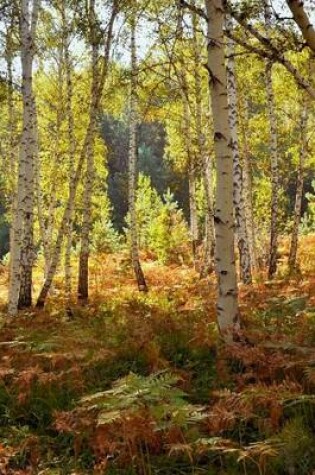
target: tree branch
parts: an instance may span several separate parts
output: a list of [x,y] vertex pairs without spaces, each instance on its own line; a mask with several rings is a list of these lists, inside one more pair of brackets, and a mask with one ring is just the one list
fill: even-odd
[[179,0],[179,3],[181,7],[189,9],[191,12],[195,13],[207,21],[208,21],[208,18],[206,13],[203,9],[196,6],[190,3],[185,0]]
[[293,76],[300,87],[307,91],[308,94],[315,100],[315,89],[311,85],[300,73],[297,69],[272,42],[271,40],[259,32],[255,27],[248,23],[243,19],[241,15],[237,14],[232,8],[228,7],[231,15],[240,25],[260,42],[271,54],[269,54],[269,58],[283,65]]
[[302,34],[304,39],[311,50],[315,53],[315,30],[307,14],[304,9],[303,2],[300,0],[285,0],[292,13],[295,22],[299,28]]

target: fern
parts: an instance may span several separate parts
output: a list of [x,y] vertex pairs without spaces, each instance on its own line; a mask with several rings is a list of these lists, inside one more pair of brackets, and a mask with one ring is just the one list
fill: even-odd
[[173,425],[183,426],[192,423],[197,423],[206,417],[203,407],[189,404],[185,399],[186,394],[182,390],[175,386],[179,381],[179,377],[168,372],[164,371],[146,377],[132,373],[127,376],[116,381],[111,389],[91,395],[81,399],[81,403],[90,410],[99,410],[98,425],[109,424],[126,416],[130,412],[134,413],[142,409],[149,410],[151,415],[156,423],[156,430],[163,430]]

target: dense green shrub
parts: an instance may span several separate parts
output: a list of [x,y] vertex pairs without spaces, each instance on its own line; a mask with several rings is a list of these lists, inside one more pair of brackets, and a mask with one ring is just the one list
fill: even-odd
[[[138,223],[139,243],[141,249],[149,252],[156,256],[157,260],[163,263],[177,262],[181,263],[186,255],[189,242],[189,233],[187,224],[184,218],[183,212],[178,207],[173,195],[169,190],[161,197],[152,186],[150,178],[140,174],[139,177],[136,206]],[[130,221],[127,215],[127,223]],[[129,238],[127,230],[127,240]]]
[[93,225],[92,238],[92,244],[93,250],[97,253],[109,253],[116,252],[120,250],[122,246],[122,237],[114,227],[112,223],[109,219],[100,218],[99,220],[95,221]]

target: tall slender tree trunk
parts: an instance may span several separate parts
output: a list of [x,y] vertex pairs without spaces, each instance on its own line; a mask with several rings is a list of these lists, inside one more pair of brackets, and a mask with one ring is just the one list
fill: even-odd
[[[94,145],[96,126],[96,118],[98,113],[98,109],[90,110],[91,124],[91,129],[90,140],[87,147],[87,155],[85,183],[83,197],[83,217],[81,235],[81,245],[79,261],[78,296],[78,300],[82,303],[87,303],[89,294],[89,270],[90,236],[92,208],[92,199],[94,179]],[[99,47],[97,39],[95,8],[95,1],[91,0],[89,10],[90,35],[92,47],[92,85],[91,90],[92,104],[98,105],[95,97],[98,93],[98,84],[99,80],[98,65],[98,51]]]
[[[50,249],[51,239],[49,239],[48,231],[45,225],[45,218],[43,212],[43,196],[40,184],[40,174],[39,163],[37,163],[35,167],[35,187],[37,206],[37,211],[39,227],[42,245],[43,246],[44,266],[44,279],[46,276],[49,268],[50,260]],[[49,209],[53,207],[51,206],[54,201],[52,197],[51,198]],[[50,218],[49,210],[48,215]]]
[[258,270],[257,254],[256,243],[255,228],[253,208],[253,204],[252,165],[251,161],[247,135],[248,135],[248,103],[245,97],[242,105],[243,115],[243,119],[241,123],[241,128],[243,147],[242,153],[243,155],[243,177],[244,185],[243,189],[244,193],[245,210],[246,216],[246,226],[248,241],[252,270]]
[[196,260],[197,248],[199,234],[198,225],[197,211],[196,188],[196,162],[194,154],[190,150],[188,157],[188,175],[189,195],[190,225],[190,231],[192,243],[192,248],[194,261]]
[[[65,5],[62,4],[61,12],[62,22],[63,47],[66,84],[66,96],[65,103],[67,119],[68,139],[69,174],[69,187],[71,188],[73,184],[75,172],[75,157],[76,147],[74,129],[74,119],[72,107],[73,95],[73,90],[71,68],[71,64],[69,38],[70,33],[67,23]],[[66,231],[66,242],[64,263],[65,281],[65,293],[68,307],[70,306],[72,286],[72,273],[71,252],[72,244],[73,216],[75,202],[71,203],[70,217]]]
[[[23,206],[24,210],[24,215],[23,217],[24,225],[21,254],[21,276],[18,308],[26,308],[32,306],[32,276],[34,260],[34,211],[35,197],[34,193],[35,187],[35,163],[38,145],[36,113],[36,104],[33,89],[33,60],[35,52],[35,46],[36,28],[38,16],[39,0],[29,1],[31,0],[22,0],[21,7],[22,7],[20,25],[21,47],[22,77],[23,117],[23,130],[22,134],[21,145],[24,149],[25,165]],[[32,11],[29,10],[32,4]]]
[[32,272],[34,259],[33,238],[34,208],[34,159],[37,149],[37,138],[36,121],[34,115],[36,108],[35,99],[33,91],[33,60],[35,52],[35,42],[39,5],[39,0],[22,0],[20,14],[20,30],[22,81],[23,125],[20,146],[19,168],[18,177],[17,205],[12,225],[12,234],[11,267],[10,278],[8,311],[11,316],[16,315],[19,308],[29,307],[32,303]]
[[192,18],[193,28],[193,43],[195,70],[194,69],[195,87],[196,129],[198,147],[198,151],[200,155],[201,161],[203,183],[205,194],[205,227],[204,250],[203,261],[201,266],[200,277],[206,277],[211,271],[213,266],[212,263],[214,251],[214,234],[213,211],[213,198],[212,179],[211,158],[206,149],[205,138],[203,131],[203,125],[202,88],[202,83],[200,70],[202,66],[202,60],[200,52],[200,48],[201,46],[198,41],[198,35],[199,25],[198,16],[194,13]]
[[205,0],[208,17],[208,33],[207,33],[209,85],[211,92],[214,135],[214,145],[216,161],[216,175],[217,181],[214,214],[215,234],[216,238],[215,261],[217,279],[218,283],[217,312],[218,325],[224,339],[228,343],[232,341],[234,332],[238,330],[239,324],[238,293],[234,246],[233,186],[233,162],[229,121],[226,73],[224,43],[224,11],[222,0]]
[[[15,149],[16,141],[15,137],[17,133],[15,123],[13,88],[13,17],[12,22],[8,27],[6,34],[5,57],[7,68],[8,85],[7,92],[8,129],[7,153],[8,157],[8,171],[9,169],[8,180],[9,204],[11,216],[11,221],[12,223],[16,210],[16,175],[16,151]],[[11,225],[10,234],[10,251],[13,247],[13,231]],[[10,259],[10,268],[11,266],[11,257]]]
[[[35,184],[34,182],[37,208],[37,212],[41,241],[42,241],[44,260],[44,276],[46,276],[49,267],[51,246],[51,228],[50,224],[53,218],[54,205],[56,198],[55,193],[51,192],[50,195],[50,200],[48,214],[47,225],[45,225],[45,219],[43,211],[44,206],[43,199],[43,195],[41,187],[41,179],[40,177],[41,173],[39,156],[37,151],[34,157],[34,176]],[[52,177],[53,183],[52,189],[53,191],[56,185],[54,178],[55,174],[54,173]],[[36,129],[37,127],[37,115],[35,110],[34,115],[34,119],[36,122]],[[56,164],[53,168],[56,169]]]
[[8,148],[7,152],[9,160],[8,159],[9,174],[8,178],[9,182],[9,191],[11,196],[10,203],[10,207],[12,208],[14,204],[14,197],[16,189],[16,160],[15,145],[16,141],[15,138],[16,132],[14,108],[13,85],[13,35],[13,25],[10,25],[6,34],[5,57],[7,69],[8,84],[7,91],[8,128]]
[[10,230],[10,276],[8,302],[8,312],[10,316],[15,316],[18,311],[18,303],[20,287],[20,263],[23,227],[23,203],[22,205],[24,177],[25,172],[23,150],[20,145],[17,175],[17,180],[14,179],[16,171],[13,156],[13,135],[14,131],[13,118],[13,92],[12,53],[12,38],[8,35],[7,42],[7,56],[6,54],[9,83],[8,100],[9,134],[10,134],[10,173],[12,181],[12,189],[13,199],[11,205],[12,218]]
[[[229,115],[231,134],[231,145],[233,157],[233,185],[234,207],[237,242],[239,251],[240,263],[240,276],[243,283],[248,284],[252,283],[251,263],[249,245],[247,235],[244,196],[244,183],[240,155],[238,139],[238,122],[237,99],[237,89],[235,73],[234,46],[234,41],[229,39],[227,43],[227,82],[229,102]],[[233,23],[229,14],[226,19],[226,27],[228,31],[233,31]]]
[[301,138],[300,137],[301,148],[299,156],[299,162],[298,164],[297,175],[296,194],[295,199],[294,220],[293,225],[288,263],[289,267],[289,272],[293,273],[296,268],[296,263],[298,243],[298,239],[299,227],[301,219],[302,201],[303,196],[304,176],[304,172],[305,162],[307,155],[307,121],[308,115],[306,103],[302,104],[300,128]]
[[189,191],[189,216],[190,234],[192,245],[192,249],[194,261],[195,263],[196,255],[196,251],[199,234],[198,226],[197,211],[196,186],[196,158],[192,148],[191,137],[190,111],[188,93],[188,86],[185,71],[182,70],[179,76],[183,106],[183,125],[182,130],[184,138],[184,146],[187,157],[188,183]]
[[15,214],[14,212],[11,228],[11,238],[10,261],[10,280],[9,285],[8,308],[8,314],[11,316],[16,316],[18,312],[18,306],[20,287],[20,271],[21,251],[22,243],[23,221],[23,189],[25,170],[24,163],[23,150],[20,148],[18,171],[18,177],[17,188]]
[[[196,266],[196,254],[199,235],[197,211],[196,185],[197,179],[197,175],[196,170],[197,166],[195,154],[193,150],[192,143],[191,118],[188,81],[186,75],[186,64],[184,64],[184,58],[180,57],[181,63],[179,71],[175,65],[175,72],[177,76],[179,84],[183,107],[182,130],[184,148],[187,158],[188,192],[189,190],[189,220],[190,234],[194,264]],[[177,34],[178,40],[183,41],[183,13],[178,2]]]
[[[278,222],[279,206],[278,202],[279,188],[278,153],[277,123],[275,109],[275,101],[272,80],[272,64],[270,61],[266,61],[265,74],[267,99],[270,133],[270,146],[271,168],[271,210],[270,233],[269,263],[268,268],[268,278],[272,280],[277,270],[278,231]],[[269,37],[271,26],[272,11],[269,0],[264,0],[265,21],[266,33]]]
[[203,160],[202,167],[203,179],[205,194],[206,202],[205,225],[204,253],[203,260],[200,272],[200,278],[204,278],[212,272],[213,268],[213,261],[215,245],[214,236],[214,223],[213,218],[214,214],[213,207],[213,174],[212,159],[210,154],[206,154]]
[[94,178],[94,145],[95,127],[94,130],[93,137],[91,137],[92,141],[89,145],[87,152],[86,177],[83,199],[83,218],[81,234],[81,245],[79,261],[78,297],[78,299],[81,303],[85,303],[88,301],[89,291],[89,266],[90,242],[89,244],[90,237],[92,205],[92,198]]
[[129,207],[130,225],[131,247],[131,257],[133,269],[134,270],[139,290],[145,292],[148,290],[143,271],[140,263],[138,241],[138,232],[136,208],[137,169],[137,95],[138,73],[136,50],[136,20],[134,15],[131,21],[131,79],[130,100],[129,133],[129,152],[128,157],[129,161],[128,174],[128,195]]

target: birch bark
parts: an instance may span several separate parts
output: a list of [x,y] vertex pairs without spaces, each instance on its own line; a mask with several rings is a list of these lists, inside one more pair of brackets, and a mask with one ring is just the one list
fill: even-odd
[[[187,167],[189,194],[189,218],[190,234],[194,263],[196,266],[196,253],[199,234],[197,212],[196,185],[197,176],[196,171],[197,164],[195,154],[192,145],[191,120],[189,90],[186,74],[186,68],[185,59],[182,55],[180,59],[181,62],[179,71],[175,66],[175,71],[179,84],[183,107],[182,130],[184,146],[184,150],[187,157]],[[177,29],[177,39],[183,43],[183,15],[179,2],[178,6]]]
[[14,107],[13,86],[13,51],[14,47],[13,42],[13,19],[12,22],[8,27],[6,34],[5,49],[5,59],[6,61],[8,81],[7,96],[8,124],[8,133],[7,152],[9,159],[8,164],[10,172],[8,178],[9,182],[10,204],[12,217],[14,214],[14,202],[16,187],[16,157],[15,148],[16,142],[15,138],[16,132]]
[[[246,219],[244,197],[244,188],[243,171],[241,163],[238,139],[238,122],[237,99],[237,89],[235,73],[235,62],[234,57],[235,49],[233,40],[228,39],[227,44],[227,81],[229,105],[229,116],[231,135],[231,144],[233,159],[233,187],[234,207],[236,230],[237,243],[239,251],[240,265],[240,276],[243,283],[248,284],[252,283],[251,263],[246,224]],[[226,18],[226,28],[229,32],[233,30],[233,23],[229,14]]]
[[[70,31],[67,23],[65,6],[62,1],[61,12],[64,60],[66,87],[66,96],[65,103],[67,119],[68,146],[69,168],[69,187],[71,188],[74,182],[75,168],[75,158],[76,146],[74,130],[74,117],[72,108],[73,94],[73,89],[71,69],[70,46]],[[71,298],[72,284],[72,272],[71,253],[72,243],[73,215],[75,202],[73,201],[70,205],[70,218],[67,225],[64,269],[65,275],[65,288],[66,298],[69,307]]]
[[[7,68],[8,83],[7,96],[8,126],[7,154],[9,159],[8,164],[9,173],[8,180],[8,194],[11,217],[11,224],[13,220],[16,212],[16,181],[17,177],[16,168],[17,163],[16,156],[16,138],[15,140],[16,132],[14,107],[13,86],[13,18],[7,29],[5,47],[5,57]],[[10,250],[13,250],[13,228],[11,225],[10,234]],[[11,268],[11,256],[10,259],[10,263],[9,267]]]
[[302,202],[303,194],[305,163],[307,155],[307,123],[308,115],[306,103],[302,105],[300,125],[300,138],[301,148],[299,156],[299,160],[297,172],[297,178],[295,202],[294,217],[293,229],[292,229],[290,249],[288,261],[289,268],[289,272],[293,273],[296,268],[296,260],[297,256],[298,240],[299,226],[301,219]]
[[32,272],[34,259],[33,238],[34,208],[34,159],[37,148],[37,134],[35,117],[36,105],[33,90],[33,61],[35,53],[35,42],[39,5],[39,0],[22,0],[21,4],[19,29],[21,49],[23,119],[23,126],[21,135],[17,192],[17,206],[12,225],[12,231],[11,268],[10,277],[8,311],[11,316],[17,315],[18,308],[30,307],[32,303]]
[[194,154],[191,149],[190,142],[190,134],[189,115],[189,111],[187,102],[185,100],[184,105],[184,122],[185,146],[188,159],[188,174],[189,196],[189,200],[190,222],[189,220],[190,228],[190,232],[192,244],[192,250],[193,254],[194,262],[196,261],[196,256],[198,239],[199,235],[197,213],[196,186],[196,160]]
[[21,146],[24,150],[25,165],[23,205],[24,213],[23,217],[24,225],[22,241],[21,258],[21,275],[18,307],[23,308],[32,306],[32,275],[34,260],[34,207],[35,199],[34,190],[35,164],[38,145],[36,113],[36,104],[33,89],[33,62],[35,51],[36,32],[39,7],[39,0],[22,0],[21,5],[20,33],[21,43],[22,83],[23,113],[23,129],[21,141]]
[[[270,232],[269,262],[268,269],[268,278],[272,280],[277,270],[278,231],[278,220],[279,206],[278,202],[279,186],[278,157],[278,149],[277,124],[275,110],[275,101],[272,80],[272,61],[266,61],[265,74],[267,99],[267,103],[270,132],[270,146],[271,168],[271,209]],[[269,0],[264,0],[265,24],[267,38],[269,38],[270,34],[271,24],[272,12]]]
[[200,273],[201,278],[205,277],[211,272],[213,265],[212,265],[214,250],[214,234],[213,211],[213,196],[212,177],[211,158],[206,149],[205,137],[203,131],[203,118],[202,95],[202,80],[200,72],[202,65],[202,60],[200,52],[200,45],[198,41],[198,36],[199,24],[197,16],[195,12],[192,19],[193,27],[193,40],[194,60],[195,96],[196,118],[196,129],[198,148],[201,160],[202,175],[205,194],[205,228],[204,251],[203,260]]
[[249,147],[247,138],[248,130],[248,103],[246,98],[245,98],[242,105],[243,115],[242,128],[241,126],[243,146],[243,162],[244,166],[243,170],[244,186],[244,195],[246,219],[246,225],[252,269],[257,271],[258,267],[256,244],[255,228],[253,208],[252,173],[252,166]]
[[235,261],[234,244],[233,188],[233,162],[229,121],[224,42],[224,34],[223,30],[224,20],[224,9],[221,0],[205,0],[208,17],[208,31],[207,35],[208,47],[208,62],[209,84],[211,92],[213,124],[214,130],[214,145],[216,161],[216,175],[217,181],[214,214],[214,220],[216,241],[215,262],[218,286],[217,307],[217,313],[218,325],[223,337],[227,343],[232,342],[234,332],[238,330],[239,326],[238,293]]

